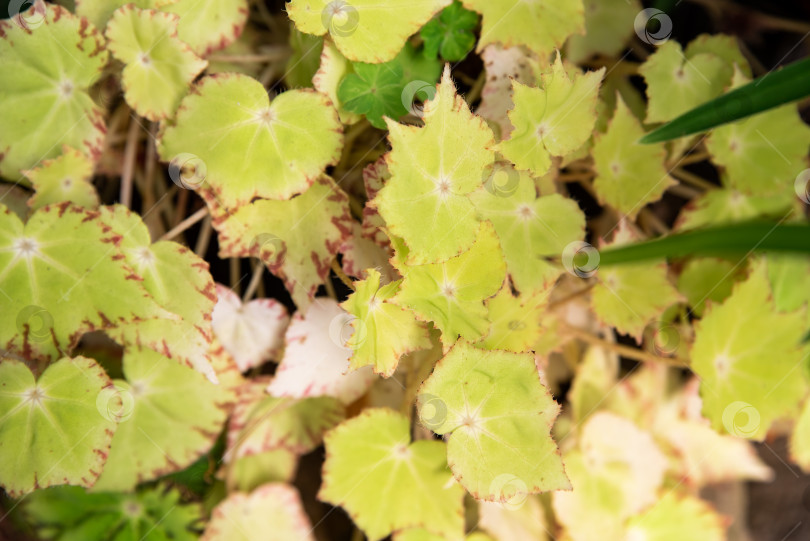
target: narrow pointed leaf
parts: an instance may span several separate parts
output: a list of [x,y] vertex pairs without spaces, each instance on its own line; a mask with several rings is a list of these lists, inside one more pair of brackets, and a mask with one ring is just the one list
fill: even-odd
[[810,57],[793,63],[781,69],[772,71],[750,82],[687,112],[644,136],[639,142],[650,143],[665,141],[709,130],[720,125],[735,121],[806,97],[810,94]]

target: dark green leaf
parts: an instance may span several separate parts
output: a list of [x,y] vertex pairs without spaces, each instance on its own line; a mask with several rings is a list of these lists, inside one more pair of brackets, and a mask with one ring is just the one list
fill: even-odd
[[353,64],[354,72],[346,75],[339,85],[337,93],[338,98],[346,110],[365,115],[371,125],[384,130],[386,126],[382,116],[397,119],[407,112],[402,102],[403,74],[402,66],[395,60],[384,64],[373,64],[357,63]]
[[670,235],[649,241],[610,248],[600,252],[600,267],[640,261],[691,256],[744,256],[751,252],[784,252],[810,255],[810,224],[780,224],[758,221],[695,230]]
[[472,31],[477,26],[478,18],[476,13],[466,9],[456,0],[422,28],[420,35],[424,41],[424,53],[426,57],[435,59],[439,53],[447,61],[460,61],[471,51],[475,44],[475,37]]
[[646,143],[655,143],[709,130],[715,127],[806,97],[810,95],[810,58],[793,63],[779,70],[771,72],[689,111],[645,135],[639,142]]

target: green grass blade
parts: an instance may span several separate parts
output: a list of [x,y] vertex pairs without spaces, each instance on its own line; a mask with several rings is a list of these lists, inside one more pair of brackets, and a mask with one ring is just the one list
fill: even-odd
[[679,233],[644,242],[606,249],[600,252],[599,266],[608,266],[640,261],[691,256],[743,256],[753,251],[785,252],[810,255],[810,224],[780,224],[759,221],[734,224]]
[[810,96],[810,57],[791,64],[779,70],[773,71],[691,110],[652,131],[640,139],[640,143],[655,143],[674,139],[684,136],[706,131],[718,126],[797,100]]

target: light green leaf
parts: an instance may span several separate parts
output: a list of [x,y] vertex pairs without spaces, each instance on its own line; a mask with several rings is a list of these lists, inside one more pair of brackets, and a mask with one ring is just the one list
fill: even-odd
[[481,54],[486,73],[486,79],[481,94],[481,102],[475,113],[486,119],[496,134],[498,141],[508,138],[513,128],[508,118],[508,111],[514,107],[512,96],[512,79],[527,85],[535,84],[538,78],[540,67],[538,59],[519,46],[508,48],[493,44],[484,48]]
[[754,218],[767,217],[784,218],[789,214],[793,197],[790,193],[781,193],[769,196],[748,196],[737,190],[731,189],[716,189],[707,192],[692,201],[690,205],[683,209],[676,225],[676,229],[681,230],[693,229],[704,226],[725,224],[737,222],[744,222]]
[[373,366],[376,373],[389,377],[393,374],[402,355],[421,349],[428,349],[431,345],[425,324],[418,321],[411,311],[387,302],[398,292],[401,281],[392,282],[381,287],[380,274],[376,269],[367,269],[368,278],[363,281],[355,282],[356,291],[340,306],[356,318],[351,322],[354,332],[346,344],[354,350],[350,362],[350,368],[355,370],[364,366]]
[[115,380],[115,387],[98,396],[97,403],[100,413],[118,424],[105,468],[93,491],[130,491],[138,484],[186,468],[212,447],[230,410],[229,395],[225,388],[213,384],[191,369],[169,360],[160,354],[148,349],[132,348],[124,352],[123,369],[127,381]]
[[596,172],[593,186],[602,204],[606,203],[633,219],[646,204],[659,200],[668,187],[676,183],[669,175],[665,165],[666,151],[663,144],[649,145],[638,144],[638,140],[644,133],[642,126],[620,97],[617,97],[617,106],[616,111],[606,133],[597,137],[593,149],[594,168]]
[[[706,147],[712,156],[712,161],[725,169],[724,183],[729,187],[753,196],[768,196],[793,193],[792,180],[806,168],[806,159],[810,142],[810,129],[801,118],[795,104],[790,104],[715,128],[706,140]],[[736,70],[732,86],[737,87],[749,82],[746,77]]]
[[564,156],[577,150],[590,138],[596,119],[596,106],[600,82],[604,74],[604,69],[570,77],[557,54],[555,63],[541,73],[542,88],[534,88],[513,80],[513,100],[516,106],[507,113],[514,128],[509,139],[498,144],[498,150],[520,170],[528,170],[538,177],[546,174],[551,166],[551,156]]
[[375,205],[373,200],[384,185],[390,178],[390,173],[386,161],[386,154],[374,162],[365,167],[363,171],[363,183],[368,199],[363,208],[362,217],[362,237],[372,240],[378,245],[386,249],[390,247],[390,240],[385,230],[386,225]]
[[239,37],[247,21],[249,9],[247,0],[156,0],[163,11],[174,13],[179,16],[178,35],[181,40],[189,45],[199,56],[206,56],[215,51],[225,48]]
[[112,385],[105,371],[93,360],[83,357],[72,358],[64,358],[50,365],[37,380],[25,364],[15,360],[5,359],[0,362],[0,448],[0,484],[12,498],[17,498],[34,490],[60,484],[71,484],[89,487],[95,483],[105,464],[116,424],[104,417],[97,407],[97,397],[101,397]]
[[[391,177],[374,200],[391,233],[402,238],[410,249],[408,264],[419,264],[444,260],[470,248],[475,238],[477,219],[468,194],[483,184],[486,178],[481,172],[494,161],[494,152],[490,149],[494,143],[493,134],[481,119],[472,114],[463,98],[457,94],[447,67],[435,97],[426,103],[424,111],[425,126],[421,128],[388,122],[392,150],[388,157],[387,162]],[[455,134],[452,138],[445,136],[449,133]]]
[[359,416],[343,423],[326,435],[326,461],[323,467],[323,483],[317,498],[344,508],[371,541],[382,539],[396,530],[420,527],[433,533],[453,538],[463,533],[463,489],[455,483],[445,461],[445,446],[442,442],[422,440],[411,443],[408,418],[391,410],[373,408],[364,410]]
[[339,400],[327,396],[298,399],[269,396],[266,391],[267,383],[266,379],[254,379],[240,389],[239,400],[230,417],[228,427],[228,447],[224,461],[229,462],[245,456],[260,454],[278,448],[283,448],[297,454],[305,454],[316,448],[322,441],[323,433],[340,423],[345,417],[344,406]]
[[500,289],[505,277],[505,265],[500,255],[500,247],[492,225],[487,222],[482,222],[475,241],[470,250],[441,263],[404,267],[399,270],[405,275],[400,290],[391,302],[412,309],[420,319],[433,322],[436,327],[442,331],[444,338],[451,342],[459,335],[468,340],[477,340],[486,335],[490,326],[484,300],[493,295]]
[[[602,322],[617,329],[621,333],[631,335],[640,343],[643,331],[649,321],[661,315],[666,308],[682,299],[681,296],[669,280],[666,262],[641,262],[628,264],[602,267],[597,274],[599,281],[592,290],[591,301],[592,309]],[[628,243],[632,237],[629,229],[623,227],[617,232],[611,247]]]
[[216,292],[213,280],[208,270],[208,264],[187,248],[171,241],[161,241],[153,244],[148,230],[137,214],[120,205],[101,208],[101,221],[108,227],[122,250],[126,262],[142,280],[141,284],[155,302],[167,311],[166,317],[121,324],[107,333],[125,346],[133,345],[147,347],[200,372],[214,383],[217,379],[207,356],[213,335],[210,317],[216,301]]
[[254,541],[268,536],[268,531],[272,531],[272,539],[280,541],[314,541],[313,529],[302,505],[299,493],[293,486],[280,483],[269,483],[259,487],[249,494],[237,492],[231,494],[212,511],[211,518],[200,541]]
[[312,90],[290,90],[279,95],[271,103],[264,87],[256,80],[240,74],[223,74],[204,78],[183,101],[175,119],[161,129],[159,153],[165,161],[174,161],[174,167],[179,169],[191,162],[197,168],[195,179],[212,189],[219,204],[229,208],[246,204],[254,198],[287,199],[306,190],[327,166],[337,162],[342,144],[341,126],[334,108],[325,96]]
[[0,289],[13,294],[0,297],[0,305],[5,316],[0,324],[0,341],[8,351],[29,358],[55,359],[72,348],[84,333],[133,322],[174,317],[158,305],[143,286],[141,277],[126,262],[119,244],[121,239],[109,231],[96,211],[90,211],[65,203],[48,206],[36,211],[24,226],[17,216],[0,206]]
[[647,511],[629,520],[626,529],[626,539],[644,539],[658,541],[679,541],[685,539],[697,541],[722,541],[726,539],[726,531],[727,519],[719,514],[705,501],[692,496],[678,494],[671,491],[663,495],[661,499]]
[[[571,492],[557,492],[552,495],[555,515],[573,539],[600,539],[613,540],[626,539],[621,536],[624,521],[658,501],[658,493],[669,465],[666,457],[655,442],[651,434],[642,430],[626,418],[607,412],[599,412],[589,417],[585,425],[581,427],[578,447],[565,455],[566,470],[570,475],[573,488]],[[591,520],[582,520],[582,516],[588,516]]]
[[568,40],[566,46],[567,58],[572,62],[583,62],[598,53],[608,57],[619,56],[633,33],[633,20],[642,9],[641,4],[638,0],[584,0],[584,22],[585,30],[584,35],[573,34]]
[[690,41],[685,50],[685,57],[691,58],[699,54],[706,53],[712,54],[723,59],[730,66],[735,66],[747,77],[751,78],[751,70],[748,61],[740,50],[736,36],[721,34],[702,34]]
[[33,211],[49,204],[70,201],[79,206],[91,209],[99,207],[99,198],[95,188],[91,182],[94,166],[93,160],[79,151],[69,147],[64,147],[63,152],[59,157],[43,161],[34,169],[22,172],[31,182],[36,192],[28,201],[28,205]]
[[805,472],[810,470],[810,401],[806,398],[800,414],[795,423],[789,444],[789,448],[791,461],[799,466]]
[[656,50],[639,69],[639,73],[643,76],[647,85],[647,94],[649,101],[646,122],[661,122],[668,121],[721,94],[731,80],[733,69],[724,59],[711,53],[702,52],[686,57],[679,43],[674,40],[669,40],[657,46]]
[[109,49],[114,57],[126,65],[121,76],[126,100],[138,114],[152,121],[162,120],[172,115],[179,105],[190,84],[201,71],[206,68],[207,62],[199,58],[177,35],[178,16],[151,10],[142,10],[134,7],[130,4],[116,11],[108,24],[105,35],[109,41]]
[[498,42],[508,47],[515,45],[523,45],[542,57],[547,55],[560,48],[570,35],[582,33],[585,28],[584,12],[582,0],[541,0],[530,2],[522,0],[502,0],[495,2],[488,0],[461,0],[466,8],[479,12],[483,15],[481,34],[478,44],[479,51],[487,45]]
[[810,306],[810,261],[807,257],[791,255],[769,254],[767,258],[768,275],[771,286],[774,303],[777,310],[786,312],[798,310],[804,306]]
[[24,511],[30,523],[35,524],[41,539],[112,541],[134,540],[153,541],[170,539],[176,541],[195,541],[197,524],[203,517],[201,506],[195,503],[182,503],[179,490],[160,487],[148,488],[132,494],[112,493],[88,493],[80,487],[64,486],[35,492],[24,499]]
[[556,194],[538,197],[534,179],[527,172],[517,172],[508,163],[498,162],[490,172],[490,176],[483,188],[476,191],[470,197],[481,218],[491,221],[498,235],[507,263],[507,270],[515,287],[521,292],[527,294],[544,289],[558,278],[563,268],[546,260],[543,256],[559,256],[568,244],[585,238],[585,216],[574,200]]
[[[290,33],[289,42],[292,52],[285,67],[283,78],[287,88],[311,88],[320,66],[322,65],[322,53],[328,45],[324,38],[303,33],[297,30],[290,21]],[[332,49],[336,51],[333,44]],[[343,57],[337,53],[341,59]]]
[[337,90],[340,83],[347,74],[351,72],[351,64],[339,51],[332,40],[326,38],[323,42],[323,50],[320,57],[320,66],[312,79],[314,88],[327,96],[338,109],[339,116],[342,123],[347,125],[354,124],[361,119],[362,115],[350,112],[340,105],[337,95]]
[[475,345],[487,349],[496,349],[519,353],[533,350],[543,331],[540,322],[546,308],[548,292],[537,292],[532,295],[522,295],[514,296],[509,285],[506,281],[498,294],[487,300],[488,318],[492,324],[490,331],[486,338]]
[[691,351],[692,367],[701,380],[700,394],[703,400],[703,413],[717,431],[730,433],[739,437],[762,440],[775,419],[798,413],[798,405],[807,390],[802,364],[807,358],[800,342],[805,332],[803,312],[782,313],[776,312],[764,263],[760,262],[752,268],[748,279],[735,287],[730,297],[721,305],[709,307],[703,319],[696,324],[696,337]]
[[20,171],[34,168],[41,160],[59,156],[63,145],[70,146],[95,159],[100,157],[106,134],[102,109],[94,104],[87,91],[99,78],[108,58],[103,36],[94,28],[61,6],[37,2],[25,17],[43,21],[29,29],[11,20],[0,21],[0,55],[3,59],[4,76],[0,80],[0,154],[4,155],[0,163],[0,175],[11,180],[18,180]]
[[290,0],[287,5],[287,12],[300,31],[319,36],[329,34],[337,47],[344,56],[355,62],[380,63],[392,60],[402,48],[410,36],[415,33],[437,13],[453,0],[412,0],[406,3],[400,2],[390,2],[383,5],[376,0]]
[[500,351],[485,351],[474,347],[462,340],[456,343],[445,357],[441,359],[420,389],[418,399],[420,419],[427,427],[448,439],[447,458],[454,475],[461,485],[477,499],[506,503],[520,501],[527,494],[570,488],[556,444],[549,433],[560,408],[541,382],[532,354],[517,354]]
[[331,263],[340,247],[351,233],[351,219],[347,196],[330,177],[321,176],[305,193],[288,201],[258,200],[239,209],[223,221],[214,224],[219,233],[220,257],[259,257],[272,273],[283,279],[298,309],[305,310],[314,298],[318,286],[327,279]]
[[730,295],[735,282],[745,268],[731,261],[713,258],[697,258],[689,261],[685,264],[678,279],[677,288],[686,298],[694,314],[699,317],[703,315],[707,302],[720,303]]
[[89,20],[92,24],[98,28],[103,29],[116,10],[128,4],[132,4],[134,8],[147,9],[158,9],[167,5],[179,1],[177,0],[76,0],[76,14]]
[[241,457],[223,467],[227,493],[238,492],[251,492],[263,484],[274,482],[284,483],[293,482],[299,461],[298,455],[283,447],[278,447],[266,452]]
[[619,355],[599,347],[591,346],[585,351],[582,359],[577,367],[575,376],[567,397],[570,404],[573,421],[581,425],[596,411],[610,392],[618,383],[619,367]]

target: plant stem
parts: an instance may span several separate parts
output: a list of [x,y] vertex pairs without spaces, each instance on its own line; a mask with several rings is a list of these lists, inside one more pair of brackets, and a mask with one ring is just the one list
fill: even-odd
[[233,292],[239,295],[241,278],[240,275],[240,262],[239,258],[231,257],[229,261],[230,285]]
[[550,311],[555,309],[562,305],[567,303],[588,293],[596,285],[595,281],[584,287],[559,299],[549,302],[547,309]]
[[674,177],[703,191],[710,191],[718,188],[719,187],[702,178],[694,174],[679,167],[676,167],[669,172]]
[[251,300],[255,293],[261,281],[263,274],[265,268],[263,263],[259,262],[253,269],[253,273],[250,281],[243,297],[242,302],[246,303]]
[[586,330],[564,324],[561,324],[561,329],[571,334],[577,338],[583,341],[596,346],[601,347],[630,359],[641,362],[651,362],[664,363],[670,365],[689,367],[689,361],[675,357],[670,358],[657,356],[639,349],[611,342],[592,334]]
[[259,63],[272,62],[282,60],[289,56],[291,51],[286,47],[281,47],[277,50],[273,49],[272,51],[264,54],[253,54],[231,55],[225,54],[213,55],[209,57],[209,61],[214,62],[241,63]]
[[338,262],[337,258],[333,258],[331,265],[331,269],[342,282],[353,291],[357,290],[356,289],[352,280],[345,273]]
[[210,214],[204,218],[194,251],[197,256],[204,258],[208,248],[212,234],[212,219]]
[[485,84],[486,80],[486,71],[482,70],[478,77],[474,82],[470,90],[466,96],[467,103],[472,106],[474,102],[480,98],[482,90]]
[[127,136],[124,157],[124,163],[122,172],[119,202],[127,208],[131,208],[133,182],[133,178],[138,139],[138,132],[139,126],[137,120],[133,114],[130,119],[130,123]]
[[207,207],[203,207],[180,223],[162,236],[159,240],[169,240],[181,234],[198,222],[208,216],[209,212]]

